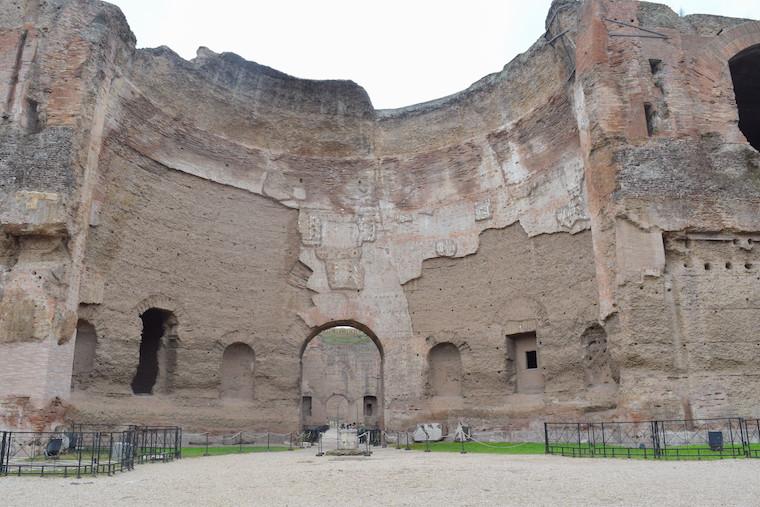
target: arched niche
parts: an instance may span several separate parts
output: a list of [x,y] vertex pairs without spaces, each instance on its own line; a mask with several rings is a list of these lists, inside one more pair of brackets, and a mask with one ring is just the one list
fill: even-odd
[[221,370],[221,375],[220,398],[228,400],[236,400],[249,401],[254,399],[254,378],[255,354],[252,348],[247,344],[240,342],[236,342],[227,346],[223,352]]
[[438,397],[462,397],[462,384],[463,370],[460,350],[457,346],[450,342],[442,342],[431,348],[428,354],[428,391],[431,396]]
[[94,369],[97,343],[97,335],[94,326],[86,320],[79,319],[77,323],[75,342],[71,384],[74,389],[82,388],[86,383]]

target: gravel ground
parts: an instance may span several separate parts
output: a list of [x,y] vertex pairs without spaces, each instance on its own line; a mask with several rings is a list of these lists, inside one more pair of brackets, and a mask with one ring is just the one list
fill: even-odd
[[313,450],[223,456],[180,460],[172,463],[140,465],[133,471],[115,475],[75,479],[16,477],[0,477],[0,503],[7,506],[44,505],[78,506],[131,505],[286,505],[290,506],[341,505],[650,505],[760,505],[760,460],[731,460],[708,462],[664,462],[566,458],[540,455],[529,456],[410,452],[388,448],[378,450],[370,457],[316,457]]

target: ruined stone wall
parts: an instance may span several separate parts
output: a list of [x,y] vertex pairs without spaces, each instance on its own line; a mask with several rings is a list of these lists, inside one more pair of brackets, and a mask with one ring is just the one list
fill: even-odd
[[[460,349],[463,373],[461,400],[438,400],[432,392],[419,402],[419,410],[430,413],[435,420],[444,420],[453,428],[460,419],[488,428],[493,420],[502,421],[502,426],[528,424],[538,412],[556,419],[608,412],[615,408],[617,385],[614,380],[591,384],[585,382],[583,358],[585,351],[581,338],[585,329],[596,322],[598,311],[595,301],[596,287],[591,238],[588,232],[572,235],[541,235],[530,239],[518,225],[503,229],[485,231],[481,238],[478,254],[460,259],[433,259],[425,262],[422,277],[404,285],[416,334],[429,350],[441,343],[451,343]],[[528,332],[536,332],[540,369],[546,379],[543,393],[521,394],[516,385],[515,353],[509,348],[508,337]]]
[[[751,390],[756,380],[751,371],[760,351],[745,344],[756,336],[759,286],[752,278],[752,238],[760,226],[760,158],[737,127],[738,115],[728,61],[742,50],[760,43],[760,26],[757,22],[709,16],[677,16],[668,8],[647,2],[583,2],[579,28],[575,95],[584,98],[585,107],[580,116],[581,138],[587,154],[586,177],[599,285],[601,318],[606,321],[610,354],[621,374],[620,413],[635,417],[677,417],[758,414],[760,400]],[[702,256],[713,261],[718,272],[695,268]],[[645,38],[638,29],[615,24],[616,19],[655,31]]]
[[61,399],[68,398],[74,345],[71,339],[76,329],[79,281],[86,240],[87,218],[102,137],[106,104],[117,68],[128,63],[135,41],[118,9],[110,5],[73,2],[7,2],[3,2],[0,11],[0,157],[0,219],[2,226],[0,278],[0,341],[2,345],[0,424],[14,426],[31,424],[43,427],[61,418],[66,411]]
[[[74,392],[72,398],[78,418],[120,420],[128,408],[132,420],[184,420],[188,427],[207,428],[230,427],[257,418],[256,424],[265,427],[289,423],[297,426],[298,412],[290,410],[298,391],[299,354],[303,338],[308,332],[292,310],[308,303],[302,289],[295,287],[288,272],[297,261],[297,214],[265,198],[165,168],[116,145],[105,147],[109,170],[102,172],[102,201],[98,225],[91,228],[86,261],[87,272],[80,314],[96,327],[98,338],[96,366],[88,387]],[[170,311],[177,317],[176,363],[169,393],[155,390],[152,396],[133,396],[130,384],[137,368],[141,328],[140,314],[151,307]],[[225,348],[234,343],[248,344],[255,353],[253,398],[248,400],[222,400],[222,361]]]
[[[93,0],[0,2],[0,99],[4,100],[0,156],[0,415],[6,425],[50,426],[64,419],[178,423],[191,430],[296,429],[301,422],[301,356],[308,340],[335,324],[352,324],[371,335],[382,352],[383,423],[399,429],[424,420],[469,420],[484,428],[537,427],[546,418],[687,416],[757,414],[756,345],[758,298],[756,240],[760,226],[760,158],[740,131],[728,60],[760,42],[759,23],[711,16],[679,17],[666,7],[630,0],[556,0],[547,17],[547,31],[527,52],[459,94],[398,110],[375,110],[364,90],[352,82],[300,80],[234,55],[200,48],[196,58],[186,62],[167,48],[134,50],[134,39],[118,9]],[[130,386],[139,358],[142,313],[152,308],[168,312],[177,323],[160,344],[161,381],[150,395],[133,395]],[[244,343],[254,352],[250,396],[222,397],[224,349]],[[461,396],[431,390],[430,349],[448,342],[458,349],[462,365]],[[77,317],[93,325],[97,335],[93,370],[70,392]],[[517,393],[518,353],[534,332],[544,392]]]

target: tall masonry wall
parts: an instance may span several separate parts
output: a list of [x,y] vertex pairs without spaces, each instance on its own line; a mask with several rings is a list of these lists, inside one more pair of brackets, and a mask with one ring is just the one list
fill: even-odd
[[[680,17],[664,6],[631,0],[554,0],[538,42],[501,69],[453,96],[396,110],[375,110],[364,90],[353,82],[301,80],[231,54],[202,49],[188,62],[165,47],[135,50],[135,39],[118,8],[96,0],[0,1],[0,427],[53,427],[67,420],[181,424],[189,430],[296,429],[302,424],[302,355],[308,340],[334,325],[354,325],[372,338],[382,357],[382,425],[401,430],[419,421],[466,422],[484,429],[537,429],[544,420],[760,415],[757,331],[760,325],[760,157],[746,139],[729,63],[760,46],[760,25],[756,21],[699,15]],[[93,359],[74,361],[77,323],[97,334]],[[153,307],[166,317],[149,347],[140,316]],[[139,363],[157,378],[151,393],[134,394],[131,386]],[[538,358],[529,393],[519,389],[528,351]],[[232,377],[246,383],[243,397],[225,397],[221,386]],[[437,395],[433,378],[447,381],[446,396]],[[87,365],[70,387],[74,363]]]

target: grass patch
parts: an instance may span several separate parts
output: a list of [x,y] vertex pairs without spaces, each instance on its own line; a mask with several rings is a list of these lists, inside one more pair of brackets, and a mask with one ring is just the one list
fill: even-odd
[[[532,454],[545,454],[545,447],[544,443],[527,442],[521,443],[499,442],[492,442],[482,443],[469,441],[464,443],[464,450],[468,453],[503,454],[519,455]],[[430,442],[430,452],[461,452],[462,444],[458,442],[444,441],[439,442]],[[423,452],[426,448],[426,443],[414,443],[409,446],[414,450]],[[402,444],[401,449],[406,448]]]
[[[745,449],[740,445],[730,445],[724,446],[723,451],[713,451],[701,444],[670,446],[662,449],[658,456],[651,447],[645,449],[612,445],[604,447],[593,447],[586,445],[579,447],[569,444],[551,444],[551,454],[572,457],[600,457],[638,459],[676,460],[706,460],[739,459],[746,458]],[[751,444],[749,449],[753,458],[760,457],[759,444]]]
[[[208,456],[214,456],[234,454],[254,453],[263,452],[279,452],[288,450],[288,447],[282,446],[270,446],[269,449],[265,446],[247,446],[243,445],[241,449],[239,446],[209,446],[208,451]],[[206,450],[205,446],[197,447],[182,447],[182,458],[187,458],[202,457],[206,454]]]

